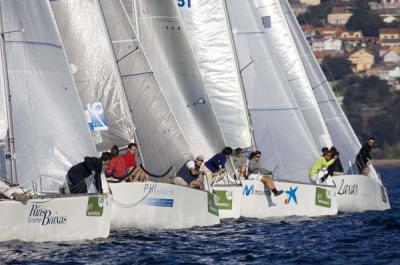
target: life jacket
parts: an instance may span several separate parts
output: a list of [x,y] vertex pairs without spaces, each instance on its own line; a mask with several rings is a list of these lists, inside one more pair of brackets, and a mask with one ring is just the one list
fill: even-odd
[[178,171],[176,175],[178,176],[176,177],[180,177],[183,179],[189,184],[194,180],[198,178],[198,176],[192,175],[191,170],[187,168],[186,164],[191,161],[193,161],[195,165],[195,169],[197,170],[201,169],[200,168],[194,160],[187,160],[183,165]]

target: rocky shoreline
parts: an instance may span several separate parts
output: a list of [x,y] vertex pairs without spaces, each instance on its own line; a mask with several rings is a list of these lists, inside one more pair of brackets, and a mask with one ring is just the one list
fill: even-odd
[[388,168],[400,168],[400,159],[376,159],[378,160],[373,160],[373,165],[377,167]]

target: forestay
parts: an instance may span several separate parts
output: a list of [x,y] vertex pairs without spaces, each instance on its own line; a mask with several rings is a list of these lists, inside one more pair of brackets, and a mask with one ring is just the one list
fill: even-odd
[[258,20],[263,23],[265,30],[265,40],[271,43],[271,48],[276,54],[279,61],[285,73],[286,79],[289,83],[291,89],[297,102],[297,104],[301,110],[305,120],[310,129],[314,140],[319,149],[325,146],[331,146],[332,144],[330,137],[314,94],[309,80],[288,25],[286,21],[278,0],[251,0],[256,7]]
[[263,152],[262,163],[280,177],[291,181],[310,182],[308,175],[313,161],[318,155],[318,150],[306,125],[300,110],[291,92],[282,68],[270,42],[266,41],[265,30],[262,21],[258,19],[254,5],[248,1],[236,0],[234,1],[226,1],[228,12],[232,27],[239,62],[253,127],[256,147]]
[[231,42],[229,27],[227,23],[223,0],[212,1],[206,0],[198,0],[183,6],[179,9],[183,19],[185,29],[187,33],[202,75],[205,87],[210,98],[220,127],[226,144],[230,146],[243,148],[251,146],[251,135],[248,117],[247,108],[242,90],[233,48]]
[[312,86],[325,121],[334,145],[338,148],[344,170],[349,174],[353,172],[357,172],[357,168],[354,164],[353,170],[349,164],[349,160],[353,165],[356,156],[361,146],[348,120],[336,99],[331,87],[314,56],[312,51],[305,38],[298,23],[296,18],[292,12],[289,5],[286,0],[282,0],[281,5],[299,52],[309,79]]
[[[224,142],[220,131],[208,96],[204,88],[199,70],[181,23],[180,16],[176,1],[172,0],[138,0],[135,7],[137,8],[136,12],[131,12],[131,15],[139,14],[135,17],[130,17],[131,21],[138,20],[139,39],[141,43],[159,84],[180,127],[189,146],[190,151],[193,155],[202,154],[206,157],[210,157],[221,150],[224,145]],[[128,8],[132,7],[128,3]]]
[[165,172],[169,167],[173,167],[173,174],[186,161],[193,158],[183,133],[174,116],[164,94],[157,81],[139,42],[138,41],[128,17],[120,1],[112,0],[99,0],[100,6],[108,33],[125,90],[129,106],[132,110],[132,117],[137,128],[136,133],[140,146],[141,154],[146,166],[146,170],[159,174]]
[[60,183],[64,182],[67,170],[73,165],[81,161],[84,156],[96,155],[96,150],[92,143],[86,121],[70,71],[49,4],[47,0],[2,0],[1,9],[3,19],[4,31],[16,31],[5,35],[6,45],[6,56],[9,74],[9,83],[12,96],[12,101],[15,135],[17,164],[19,183],[28,188],[31,180],[39,176],[43,176],[42,183],[44,191],[57,191]]
[[101,131],[101,139],[95,137],[98,151],[109,151],[112,145],[125,146],[130,142],[134,140],[134,127],[130,112],[116,63],[113,59],[111,47],[109,43],[101,16],[97,7],[97,2],[90,0],[73,0],[69,1],[65,0],[56,1],[51,1],[51,3],[54,13],[67,55],[69,61],[73,69],[75,82],[83,105],[85,109],[91,109],[90,105],[99,101],[104,109],[104,114],[95,110],[89,113],[93,122],[108,122],[108,128],[103,126]]

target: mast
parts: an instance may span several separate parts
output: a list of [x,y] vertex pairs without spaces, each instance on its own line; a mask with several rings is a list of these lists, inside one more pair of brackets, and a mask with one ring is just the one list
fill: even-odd
[[12,110],[11,91],[9,86],[8,73],[7,63],[5,49],[5,39],[4,35],[11,32],[4,32],[3,24],[1,6],[0,7],[0,17],[1,29],[0,33],[1,37],[0,39],[1,53],[1,57],[3,68],[3,76],[4,86],[6,101],[7,121],[8,125],[7,137],[8,143],[8,153],[6,157],[8,161],[9,159],[12,182],[12,184],[17,185],[17,171],[15,155],[15,141],[13,119],[12,114]]
[[244,83],[242,77],[242,70],[240,69],[240,65],[237,56],[237,51],[235,41],[233,35],[229,12],[227,8],[227,5],[226,0],[222,0],[227,22],[229,34],[232,43],[234,59],[238,76],[243,97],[245,105],[245,110],[250,128],[251,141],[251,145],[250,149],[256,149],[256,144],[251,116],[249,111],[248,108],[248,102],[246,93],[244,89]]

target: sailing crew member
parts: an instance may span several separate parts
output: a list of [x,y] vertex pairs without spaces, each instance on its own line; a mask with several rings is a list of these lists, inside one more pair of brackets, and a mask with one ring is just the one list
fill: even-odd
[[330,176],[339,175],[343,175],[344,173],[344,171],[339,156],[340,155],[335,146],[332,146],[329,151],[330,151],[333,157],[336,157],[335,161],[327,168],[328,172],[328,173]]
[[234,168],[236,173],[238,173],[239,177],[242,179],[246,178],[247,162],[247,160],[243,154],[242,148],[236,148],[234,151],[232,156]]
[[275,196],[280,196],[283,192],[283,190],[277,190],[273,180],[272,179],[272,172],[262,167],[260,162],[261,156],[261,152],[259,151],[255,151],[250,154],[248,167],[249,173],[248,179],[261,181],[264,185],[272,191]]
[[359,173],[362,174],[367,175],[368,173],[368,166],[371,165],[371,159],[372,161],[371,153],[372,147],[373,147],[375,143],[375,139],[373,137],[369,137],[367,142],[363,145],[356,157],[356,163],[359,170]]
[[134,182],[136,181],[145,182],[149,180],[146,174],[137,164],[136,160],[137,148],[137,144],[135,143],[129,143],[127,152],[125,153],[123,157],[124,157],[127,169],[126,170],[130,173],[127,179],[127,182]]
[[201,173],[203,173],[200,169],[203,164],[204,160],[204,158],[202,155],[198,155],[195,160],[190,160],[185,163],[179,170],[176,175],[177,175],[174,179],[174,184],[184,186],[189,186],[190,188],[201,189],[202,187],[202,183],[200,177]]
[[89,188],[86,183],[86,179],[92,176],[94,177],[94,183],[96,188],[99,193],[103,193],[102,189],[101,174],[103,166],[108,166],[108,164],[111,159],[111,154],[107,152],[103,152],[100,158],[94,157],[85,157],[83,162],[73,166],[70,168],[67,174],[67,181],[68,179],[70,193],[87,193]]
[[0,199],[5,199],[3,198],[10,199],[11,199],[24,202],[28,201],[31,197],[30,193],[25,192],[22,188],[18,187],[13,187],[4,182],[0,180]]
[[[310,172],[310,178],[318,184],[324,183],[327,184],[329,183],[325,181],[328,179],[329,175],[327,168],[335,162],[336,158],[337,157],[333,157],[332,153],[329,151],[324,150],[323,155],[318,158],[313,165]],[[329,181],[330,185],[331,181]]]
[[201,168],[201,171],[206,175],[209,185],[213,184],[217,176],[221,171],[221,170],[225,169],[225,165],[228,158],[232,153],[233,151],[231,147],[225,147],[221,152],[215,155],[210,159],[206,162],[204,164]]
[[119,150],[118,146],[114,145],[111,149],[111,154],[112,158],[109,163],[107,168],[105,171],[106,176],[108,177],[112,177],[118,179],[122,179],[126,177],[127,175],[126,169],[127,169],[126,163],[124,157],[119,155]]

